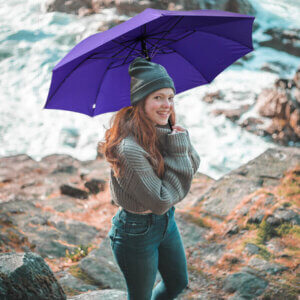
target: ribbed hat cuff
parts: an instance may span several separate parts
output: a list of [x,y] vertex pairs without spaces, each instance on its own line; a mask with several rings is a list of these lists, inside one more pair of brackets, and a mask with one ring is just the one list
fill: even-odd
[[140,87],[131,94],[131,105],[132,105],[143,99],[151,93],[159,89],[164,88],[171,88],[174,90],[174,94],[176,94],[176,90],[173,83],[172,79],[168,76],[163,76],[158,78],[157,78],[147,83]]

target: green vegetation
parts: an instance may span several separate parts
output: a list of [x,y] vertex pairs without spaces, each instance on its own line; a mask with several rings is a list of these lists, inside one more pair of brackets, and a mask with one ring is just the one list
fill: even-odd
[[191,222],[200,227],[206,228],[210,228],[212,227],[208,224],[207,223],[204,218],[198,217],[194,217],[193,215],[186,213],[184,213],[183,216],[186,221]]
[[89,251],[89,249],[91,246],[90,244],[86,246],[85,246],[81,244],[74,250],[75,251],[69,252],[68,248],[66,251],[66,257],[70,259],[71,259],[72,262],[76,262],[80,260],[82,258],[88,255]]
[[278,236],[278,234],[274,228],[275,227],[264,220],[263,220],[259,226],[256,240],[258,244],[263,244],[267,241],[271,239],[273,237]]
[[92,285],[99,286],[99,283],[92,278],[81,269],[78,265],[74,265],[69,268],[69,273],[73,276],[79,279],[80,279],[86,283]]

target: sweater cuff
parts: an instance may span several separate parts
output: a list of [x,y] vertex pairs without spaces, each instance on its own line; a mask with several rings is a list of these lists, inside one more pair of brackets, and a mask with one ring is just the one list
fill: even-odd
[[166,136],[167,140],[167,147],[166,151],[169,153],[186,153],[188,149],[188,144],[189,146],[187,134],[186,132],[176,132],[178,133],[170,134],[169,134]]

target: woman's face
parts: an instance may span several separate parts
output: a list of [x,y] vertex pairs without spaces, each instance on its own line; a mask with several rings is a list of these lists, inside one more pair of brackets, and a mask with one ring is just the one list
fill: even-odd
[[168,123],[168,119],[173,109],[174,101],[174,92],[172,88],[162,88],[148,95],[145,100],[145,111],[147,115],[154,124],[155,125],[165,125]]

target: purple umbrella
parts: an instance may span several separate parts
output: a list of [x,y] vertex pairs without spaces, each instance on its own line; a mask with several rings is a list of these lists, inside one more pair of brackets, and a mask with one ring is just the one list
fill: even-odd
[[130,77],[128,73],[128,68],[131,61],[140,56],[164,66],[174,81],[177,94],[194,87],[210,83],[220,73],[234,62],[253,50],[252,41],[252,28],[254,17],[230,12],[213,10],[175,11],[160,10],[147,8],[143,12],[120,24],[104,32],[94,34],[77,44],[52,70],[52,78],[47,101],[44,108],[72,111],[85,114],[91,117],[108,112],[113,112],[130,105]]

